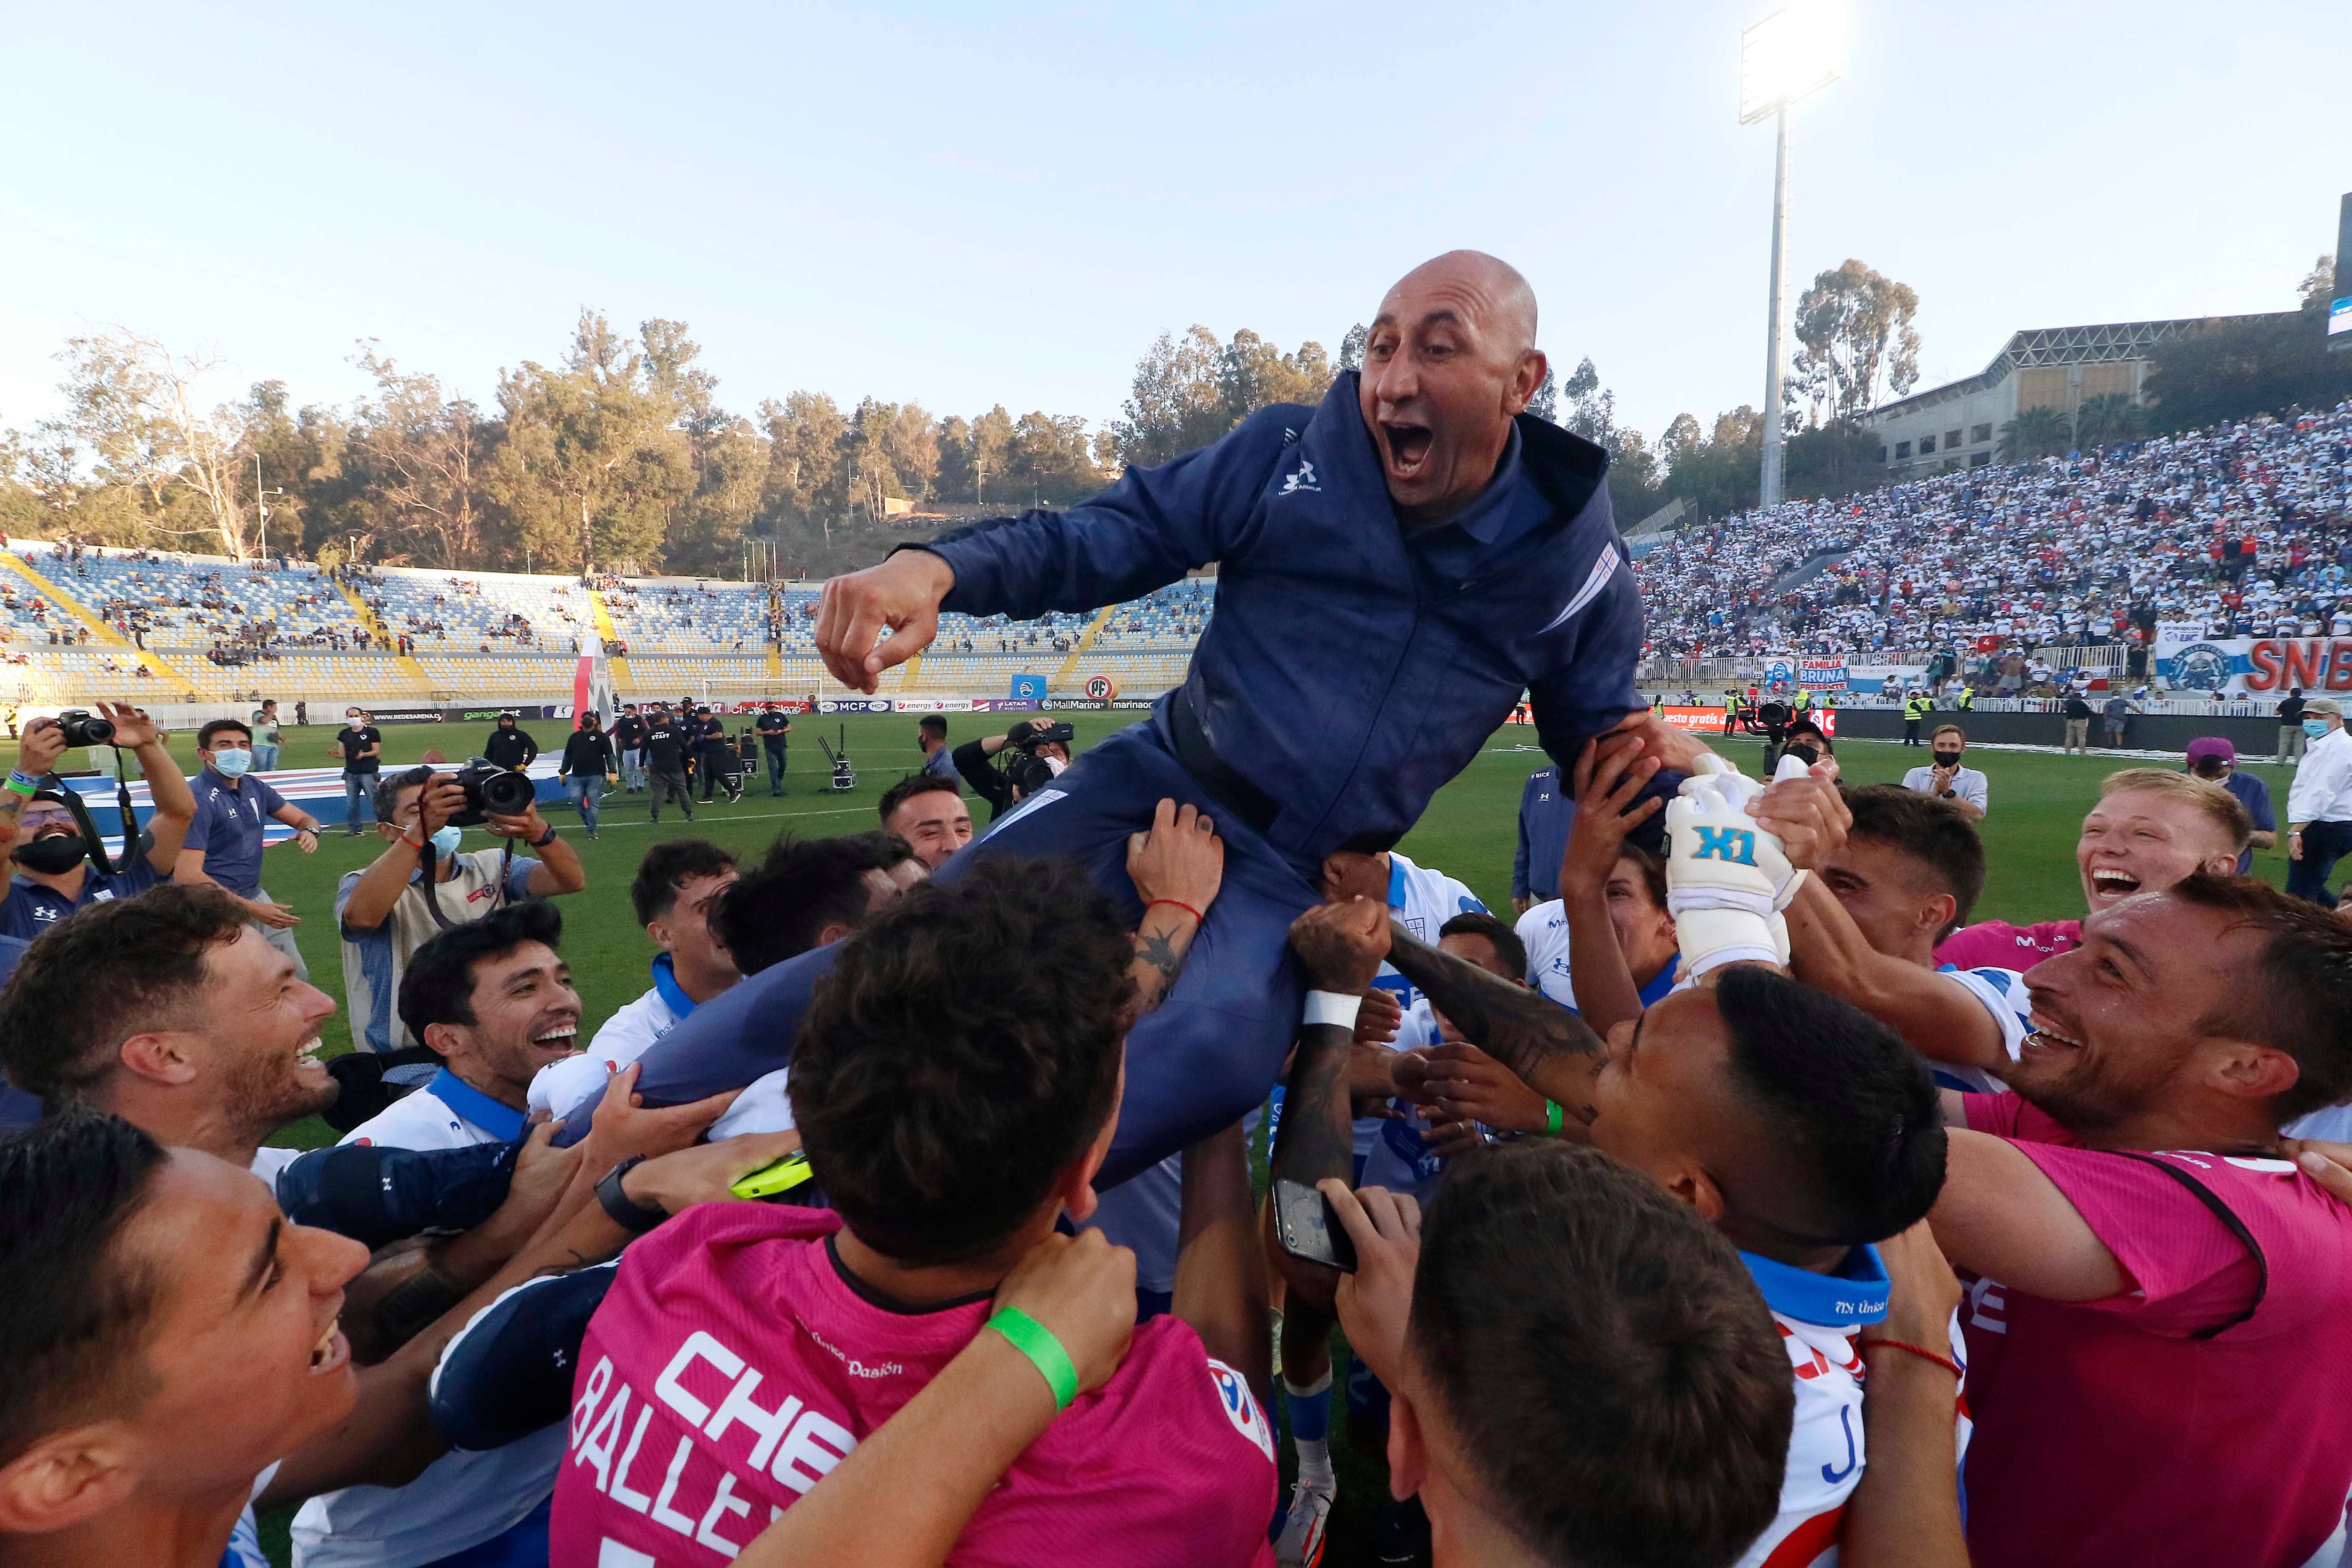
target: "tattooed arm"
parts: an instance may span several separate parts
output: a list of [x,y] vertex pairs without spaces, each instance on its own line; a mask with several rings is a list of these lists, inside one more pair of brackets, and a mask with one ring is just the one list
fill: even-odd
[[1212,820],[1189,805],[1179,809],[1171,799],[1158,803],[1151,829],[1130,836],[1128,861],[1129,877],[1145,906],[1135,936],[1135,957],[1129,972],[1137,985],[1140,1011],[1156,1006],[1173,984],[1204,914],[1222,886],[1223,842],[1214,836]]
[[[1464,1038],[1484,1049],[1535,1090],[1561,1106],[1570,1128],[1589,1123],[1592,1075],[1603,1050],[1602,1041],[1574,1012],[1528,988],[1427,945],[1390,921],[1383,957],[1429,996],[1433,1007],[1452,1022]],[[1415,1064],[1408,1057],[1399,1066],[1400,1087],[1423,1099],[1423,1088],[1405,1082]]]
[[[1270,1176],[1309,1185],[1332,1177],[1352,1188],[1352,1108],[1347,1072],[1355,1046],[1352,1026],[1311,1023],[1301,1027],[1286,1084],[1278,1138],[1270,1158]],[[1381,960],[1375,949],[1389,922],[1385,905],[1359,896],[1346,903],[1319,906],[1302,914],[1292,925],[1289,941],[1314,990],[1355,996],[1370,985]],[[1273,1256],[1296,1300],[1328,1310],[1333,1305],[1338,1271],[1295,1258],[1276,1247]]]

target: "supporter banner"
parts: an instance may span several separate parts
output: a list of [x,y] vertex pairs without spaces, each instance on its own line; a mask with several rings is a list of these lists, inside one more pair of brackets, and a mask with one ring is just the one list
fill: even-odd
[[1856,664],[1848,668],[1847,689],[1859,694],[1874,694],[1892,688],[1898,690],[1912,685],[1926,685],[1928,667],[1922,665],[1873,665]]
[[2156,640],[2158,644],[2191,645],[2206,640],[2206,624],[2200,621],[2158,620],[2157,625]]
[[887,713],[893,711],[893,700],[882,698],[819,698],[816,710],[819,713]]
[[2235,696],[2284,695],[2291,688],[2300,688],[2307,694],[2352,691],[2352,638],[2317,637],[2277,638],[2189,638],[2168,641],[2160,635],[2154,650],[2157,668],[2173,689]]
[[1798,684],[1801,687],[1813,689],[1843,689],[1848,685],[1848,668],[1843,657],[1831,658],[1801,658],[1798,662]]

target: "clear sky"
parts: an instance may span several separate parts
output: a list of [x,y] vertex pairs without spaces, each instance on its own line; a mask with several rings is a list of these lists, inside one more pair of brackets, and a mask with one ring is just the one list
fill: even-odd
[[[946,5],[805,8],[713,0],[697,5],[310,4],[13,7],[10,79],[0,110],[0,423],[25,425],[56,409],[54,353],[69,332],[112,321],[226,356],[217,395],[277,377],[301,401],[350,398],[357,338],[488,402],[499,367],[559,355],[579,306],[689,321],[732,408],[804,386],[970,414],[991,405],[1114,417],[1139,354],[1157,333],[1196,322],[1330,348],[1410,264],[1456,245],[1493,249],[1530,275],[1556,362],[1593,356],[1626,417],[1654,437],[1672,416],[1760,401],[1771,132],[1735,123],[1737,37],[1772,0],[1612,4]],[[1796,112],[1791,259],[1799,281],[1853,255],[1918,289],[1925,386],[1979,369],[2015,328],[2286,308],[2352,186],[2352,31],[2343,0],[2217,6],[2157,0],[1851,0],[1848,75]]]

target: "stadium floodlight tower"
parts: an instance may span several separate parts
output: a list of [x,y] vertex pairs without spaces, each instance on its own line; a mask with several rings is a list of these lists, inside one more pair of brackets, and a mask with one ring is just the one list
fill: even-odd
[[1792,104],[1838,79],[1842,68],[1843,24],[1835,0],[1797,0],[1742,32],[1740,47],[1740,124],[1750,124],[1771,115],[1777,121],[1777,135],[1769,300],[1768,353],[1759,506],[1778,505],[1782,496],[1782,434],[1785,393],[1781,335],[1785,313],[1786,210],[1789,184],[1789,109]]

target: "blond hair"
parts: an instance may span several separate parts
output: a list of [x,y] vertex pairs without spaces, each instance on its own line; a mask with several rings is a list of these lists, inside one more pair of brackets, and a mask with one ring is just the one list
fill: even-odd
[[2102,784],[2099,797],[2102,802],[2116,795],[2128,793],[2158,795],[2174,799],[2196,810],[2226,837],[2234,853],[2247,849],[2253,830],[2251,817],[2241,802],[2226,789],[2187,773],[2165,769],[2142,767],[2121,770],[2107,775]]

